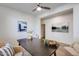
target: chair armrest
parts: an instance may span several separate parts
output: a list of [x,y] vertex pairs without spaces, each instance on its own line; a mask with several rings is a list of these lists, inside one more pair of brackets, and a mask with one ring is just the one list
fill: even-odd
[[13,48],[15,52],[15,54],[19,52],[23,52],[22,51],[23,48],[20,46],[15,46],[17,47],[13,47]]

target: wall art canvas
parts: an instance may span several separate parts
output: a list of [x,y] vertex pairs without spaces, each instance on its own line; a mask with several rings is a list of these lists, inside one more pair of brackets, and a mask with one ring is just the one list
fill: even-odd
[[52,32],[61,32],[68,33],[69,31],[69,27],[68,23],[60,23],[56,24],[53,24],[51,30],[52,28]]
[[25,21],[18,21],[18,31],[23,32],[23,31],[27,31],[27,22]]

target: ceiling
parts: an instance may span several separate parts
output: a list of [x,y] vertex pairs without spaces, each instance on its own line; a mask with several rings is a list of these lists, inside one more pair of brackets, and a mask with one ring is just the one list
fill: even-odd
[[32,12],[33,9],[37,7],[37,5],[36,7],[37,3],[0,3],[0,6],[6,7],[17,10],[18,11],[25,13],[30,14],[35,16],[40,15],[47,12],[51,11],[60,6],[64,4],[65,3],[42,3],[41,5],[48,7],[52,8],[50,9],[52,10],[44,10],[43,8],[43,10],[39,12],[39,11]]

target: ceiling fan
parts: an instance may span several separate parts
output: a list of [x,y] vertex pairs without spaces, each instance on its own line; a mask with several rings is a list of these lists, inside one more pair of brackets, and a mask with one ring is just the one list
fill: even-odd
[[36,5],[37,7],[31,11],[34,11],[32,12],[37,11],[41,11],[43,9],[48,10],[52,9],[50,7],[42,6],[40,2],[39,4]]

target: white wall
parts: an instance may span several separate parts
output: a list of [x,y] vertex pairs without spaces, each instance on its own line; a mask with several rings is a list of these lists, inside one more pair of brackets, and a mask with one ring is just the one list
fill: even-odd
[[[37,20],[39,23],[37,23],[35,27],[38,27],[40,29],[38,30],[37,31],[41,39],[41,25],[39,24],[41,24],[41,19],[42,17],[46,17],[52,15],[63,11],[66,10],[73,8],[77,5],[79,4],[66,4],[61,6],[60,6],[56,8],[52,11],[50,11],[41,15],[39,15],[37,19],[40,19],[40,21],[38,20]],[[40,25],[39,27],[38,25],[39,25]]]
[[34,31],[39,37],[40,40],[41,36],[41,29],[40,31],[41,26],[41,22],[39,17],[34,17]]
[[22,13],[18,11],[7,8],[3,7],[0,7],[0,34],[1,38],[5,39],[6,43],[7,41],[13,44],[14,44],[16,43],[11,41],[13,40],[14,41],[15,40],[25,38],[27,37],[27,32],[18,32],[18,23],[17,23],[19,20],[24,21],[28,22],[27,23],[27,30],[32,29],[33,31],[33,16]]
[[74,41],[75,41],[79,42],[79,4],[75,6],[73,10],[74,12],[73,11],[74,15],[73,13],[73,20],[74,18],[73,23],[73,37]]
[[[46,39],[50,40],[54,40],[66,43],[70,44],[68,43],[72,43],[73,39],[73,14],[71,13],[67,14],[63,14],[65,15],[58,16],[44,20],[44,21],[46,28],[45,34],[46,33],[45,35]],[[60,32],[52,32],[51,28],[53,25],[57,26],[61,26],[63,23],[65,25],[66,23],[69,27],[69,32],[68,33]]]

